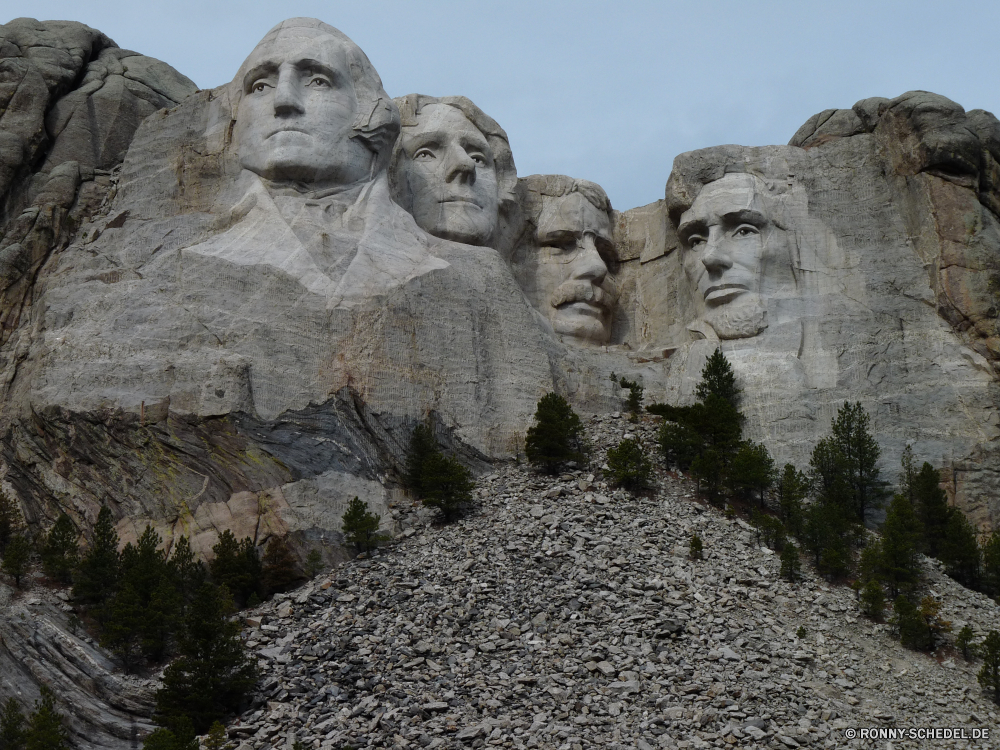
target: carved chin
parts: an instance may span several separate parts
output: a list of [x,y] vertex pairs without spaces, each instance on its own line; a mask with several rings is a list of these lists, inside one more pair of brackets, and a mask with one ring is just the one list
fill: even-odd
[[743,294],[732,302],[720,306],[711,310],[706,316],[707,321],[715,331],[719,338],[724,340],[729,339],[749,338],[760,334],[767,326],[767,310],[761,305],[760,297],[756,294]]

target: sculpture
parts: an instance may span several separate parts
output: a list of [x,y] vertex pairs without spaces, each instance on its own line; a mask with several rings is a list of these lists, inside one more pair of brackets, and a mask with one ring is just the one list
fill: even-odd
[[393,151],[390,178],[393,199],[413,215],[418,225],[432,235],[468,244],[497,247],[500,235],[516,203],[517,175],[507,136],[496,122],[465,97],[433,97],[411,94],[394,100],[401,113],[402,131]]
[[604,345],[610,341],[612,315],[617,295],[613,272],[616,260],[612,231],[612,211],[610,202],[602,188],[594,183],[558,175],[536,175],[523,179],[528,227],[514,258],[515,273],[531,303],[549,322],[555,334],[578,343]]

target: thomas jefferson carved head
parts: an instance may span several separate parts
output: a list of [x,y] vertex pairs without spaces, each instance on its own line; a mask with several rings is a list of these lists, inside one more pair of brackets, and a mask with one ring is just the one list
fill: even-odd
[[703,186],[691,206],[680,217],[677,230],[681,243],[685,273],[696,294],[705,319],[722,339],[743,338],[758,335],[767,325],[766,298],[784,286],[795,287],[794,270],[789,239],[764,182],[754,175],[734,172]]
[[496,122],[465,97],[434,97],[412,94],[395,100],[401,113],[402,131],[393,151],[390,172],[390,183],[394,200],[413,215],[418,225],[432,235],[472,245],[493,246],[503,214],[515,201],[516,171],[506,134]]
[[315,19],[297,18],[282,22],[266,35],[242,65],[233,82],[236,139],[241,166],[268,180],[283,182],[311,190],[348,186],[371,179],[387,165],[391,147],[399,128],[398,111],[382,87],[380,78],[363,52],[352,41],[336,29]]
[[617,297],[612,271],[617,262],[612,235],[611,205],[603,189],[594,183],[555,175],[537,175],[525,178],[527,211],[535,229],[533,238],[520,249],[515,259],[515,271],[529,300],[551,323],[556,333],[582,343],[605,344],[610,340],[612,311]]

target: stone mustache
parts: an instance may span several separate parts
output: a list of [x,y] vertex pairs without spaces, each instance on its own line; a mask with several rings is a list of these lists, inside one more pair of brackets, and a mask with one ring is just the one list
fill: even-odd
[[[412,425],[429,418],[443,439],[473,465],[517,454],[539,397],[555,389],[585,412],[621,409],[611,371],[643,384],[647,401],[690,401],[705,356],[721,345],[743,381],[749,436],[765,442],[778,460],[804,464],[840,403],[861,400],[873,416],[890,476],[905,445],[946,471],[955,500],[984,525],[998,520],[996,381],[1000,350],[996,321],[1000,252],[1000,122],[919,91],[818,114],[786,146],[713,148],[677,156],[662,201],[618,213],[597,184],[556,174],[518,178],[507,134],[466,97],[389,96],[366,55],[341,32],[314,19],[291,19],[270,30],[227,85],[206,92],[145,63],[151,89],[173,91],[114,137],[117,150],[95,156],[39,126],[21,139],[37,150],[31,160],[5,166],[0,315],[0,456],[5,486],[19,497],[31,522],[44,526],[64,508],[85,528],[110,497],[126,540],[150,521],[167,540],[186,533],[206,552],[224,527],[263,543],[287,535],[303,550],[319,543],[334,557],[343,509],[358,494],[388,521],[397,473]],[[67,28],[13,23],[2,34],[45,37],[54,48],[79,49]],[[72,76],[45,89],[42,110],[81,99]]]

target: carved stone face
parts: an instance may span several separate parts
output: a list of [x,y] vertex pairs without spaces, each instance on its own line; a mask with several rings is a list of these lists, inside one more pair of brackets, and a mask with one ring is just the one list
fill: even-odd
[[404,128],[400,136],[402,151],[402,179],[412,202],[409,208],[418,225],[432,235],[472,245],[486,245],[497,226],[499,205],[498,181],[493,154],[485,137],[458,109],[446,104],[430,104],[420,110],[417,126]]
[[343,42],[318,29],[295,27],[284,29],[260,42],[243,66],[248,70],[241,82],[242,94],[237,113],[235,130],[241,166],[267,179],[304,183],[313,188],[345,186],[370,178],[375,155],[361,140],[354,138],[353,124],[358,112],[358,102]]
[[596,344],[606,344],[610,337],[610,319],[617,292],[608,269],[615,261],[610,219],[606,213],[594,206],[579,191],[560,197],[546,197],[538,223],[537,240],[539,245],[535,275],[534,304],[546,313],[556,333]]
[[783,233],[775,231],[760,194],[761,188],[752,175],[730,174],[704,187],[689,210],[682,215],[678,229],[683,248],[683,264],[689,280],[696,288],[704,307],[705,317],[721,338],[742,338],[756,335],[767,326],[763,295],[765,276],[790,276],[790,261]]

